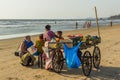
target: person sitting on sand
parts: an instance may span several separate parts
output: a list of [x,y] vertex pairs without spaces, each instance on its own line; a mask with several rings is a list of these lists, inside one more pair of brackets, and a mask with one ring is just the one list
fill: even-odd
[[56,35],[55,34],[52,30],[51,32],[51,26],[50,25],[46,25],[45,28],[46,31],[45,32],[43,35],[44,40],[47,41],[51,41],[52,39],[53,37],[54,39]]
[[27,49],[31,47],[34,43],[31,41],[31,37],[28,35],[29,36],[25,36],[25,39],[22,43],[21,47],[19,48],[21,49],[20,51],[21,53],[20,52],[20,57],[21,57],[26,53],[29,51]]

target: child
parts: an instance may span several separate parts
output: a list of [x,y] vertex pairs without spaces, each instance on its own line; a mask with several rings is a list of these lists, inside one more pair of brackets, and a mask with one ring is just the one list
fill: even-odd
[[43,49],[41,48],[44,46],[44,42],[45,42],[43,39],[43,34],[40,34],[39,37],[40,38],[36,41],[35,48],[37,48],[37,51],[32,55],[37,56],[38,56],[38,67],[42,68],[43,67],[42,62]]
[[57,35],[56,42],[60,42],[58,41],[63,40],[65,39],[62,37],[62,31],[57,31]]
[[37,48],[37,52],[32,55],[38,56],[38,55],[43,53],[42,47],[44,46],[43,34],[41,34],[40,33],[39,38],[36,42],[35,47]]

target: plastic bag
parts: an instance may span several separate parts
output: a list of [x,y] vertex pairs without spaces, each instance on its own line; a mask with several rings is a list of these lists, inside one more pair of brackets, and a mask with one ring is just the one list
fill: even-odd
[[82,43],[81,41],[77,46],[75,46],[72,48],[68,48],[66,44],[64,44],[64,52],[66,61],[68,68],[79,68],[79,67],[81,64],[79,57],[78,58],[77,54],[79,47]]

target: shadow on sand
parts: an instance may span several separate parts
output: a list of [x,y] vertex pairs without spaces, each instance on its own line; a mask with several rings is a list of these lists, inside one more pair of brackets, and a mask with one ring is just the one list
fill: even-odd
[[[98,79],[105,80],[120,80],[120,67],[109,67],[101,66],[99,70],[97,70],[93,68],[91,72],[90,76],[86,77],[91,79],[94,80]],[[60,75],[62,75],[66,77],[70,77],[75,78],[82,76],[84,76],[84,74],[82,72],[82,68],[76,69],[67,69],[65,66]]]
[[[85,78],[89,78],[93,80],[99,79],[102,80],[120,80],[120,67],[112,67],[106,66],[108,67],[104,66],[100,66],[100,69],[98,70],[94,68],[92,68],[92,70],[90,74],[91,75]],[[73,78],[78,78],[84,76],[83,71],[82,73],[82,68],[76,69],[69,69],[65,66],[67,65],[65,65],[60,74],[62,76]],[[29,68],[36,69],[42,69],[40,68],[39,68],[37,64],[33,66],[29,66]]]

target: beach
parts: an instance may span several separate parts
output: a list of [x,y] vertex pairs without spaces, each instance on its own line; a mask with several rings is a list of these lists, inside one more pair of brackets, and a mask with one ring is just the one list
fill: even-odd
[[[60,74],[58,74],[54,72],[43,69],[38,68],[37,64],[31,67],[26,67],[21,65],[19,57],[17,57],[13,54],[16,50],[21,42],[22,42],[24,38],[23,37],[19,38],[9,39],[4,40],[0,40],[0,80],[54,80],[52,79],[57,80],[120,80],[120,25],[115,25],[111,27],[110,26],[106,26],[100,27],[100,35],[102,40],[100,44],[97,45],[100,47],[101,53],[101,61],[100,68],[101,69],[97,70],[93,67],[91,73],[89,77],[84,76],[81,68],[79,69],[72,69],[70,70],[65,67],[64,68]],[[97,35],[97,28],[91,28],[87,29],[75,30],[64,31],[63,34],[64,37],[67,38],[67,35],[70,34],[74,34],[93,35]],[[32,36],[32,40],[35,42],[38,38],[37,34],[36,36]],[[92,55],[93,50],[93,47],[90,48],[86,50],[89,50]],[[83,51],[85,51],[84,49]]]

